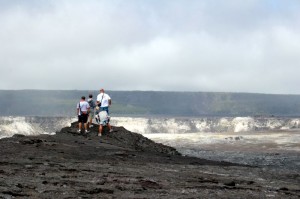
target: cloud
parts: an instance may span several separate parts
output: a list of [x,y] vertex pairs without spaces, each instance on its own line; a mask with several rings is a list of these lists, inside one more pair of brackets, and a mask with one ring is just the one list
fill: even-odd
[[284,4],[279,1],[266,1],[262,2],[257,0],[239,1],[179,1],[124,1],[120,0],[104,1],[12,1],[8,3],[0,0],[0,54],[1,82],[0,89],[80,89],[97,90],[101,87],[113,90],[158,90],[203,91],[253,92],[270,93],[287,93],[300,94],[299,81],[297,75],[300,71],[300,40],[298,36],[300,32],[300,18],[298,1],[290,1]]

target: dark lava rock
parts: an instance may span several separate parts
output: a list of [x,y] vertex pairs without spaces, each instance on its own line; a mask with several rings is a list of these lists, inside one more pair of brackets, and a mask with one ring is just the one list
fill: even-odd
[[[104,128],[103,132],[103,136],[100,138],[98,138],[102,141],[100,142],[113,144],[113,145],[139,151],[150,152],[154,152],[167,154],[172,155],[181,155],[180,153],[176,151],[177,150],[173,148],[162,144],[156,143],[140,134],[134,133],[127,130],[123,127],[114,127],[113,132],[109,133],[107,128]],[[70,133],[85,136],[87,138],[93,138],[97,137],[99,125],[94,125],[94,127],[92,128],[90,133],[84,134],[80,133],[80,134],[77,133],[78,128],[77,126],[77,122],[75,122],[71,124],[71,127],[67,127],[60,130],[62,131],[57,132],[57,135],[61,136],[66,134],[69,136]],[[81,142],[82,145],[85,142]]]
[[274,170],[240,165],[227,162],[218,162],[197,158],[181,156],[174,148],[153,142],[139,134],[133,133],[121,127],[114,127],[114,132],[110,133],[105,129],[102,137],[97,137],[98,125],[94,126],[88,134],[77,133],[77,123],[73,123],[70,127],[65,127],[55,135],[25,136],[15,136],[0,140],[0,198],[173,198],[290,198],[299,198],[299,175],[290,171]]
[[20,137],[25,137],[25,135],[21,134],[14,134],[13,137],[17,137],[15,138]]
[[229,186],[235,186],[237,184],[233,181],[229,181],[231,182],[225,182],[224,185]]

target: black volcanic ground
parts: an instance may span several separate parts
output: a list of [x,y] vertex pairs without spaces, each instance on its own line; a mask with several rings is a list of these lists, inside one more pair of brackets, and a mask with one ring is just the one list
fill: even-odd
[[203,159],[182,156],[173,148],[156,143],[138,134],[130,132],[121,127],[115,127],[114,133],[106,133],[101,137],[97,137],[97,125],[93,128],[91,133],[87,135],[77,134],[76,122],[70,127],[64,128],[54,136],[45,135],[25,137],[20,135],[0,140],[1,153],[0,170],[0,198],[173,198],[300,198],[300,174],[290,171],[246,166],[222,162],[216,162]]

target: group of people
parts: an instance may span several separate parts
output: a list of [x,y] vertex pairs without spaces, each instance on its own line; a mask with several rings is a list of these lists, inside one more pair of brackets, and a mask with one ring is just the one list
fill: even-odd
[[95,117],[96,120],[98,124],[99,122],[99,129],[98,136],[102,135],[103,128],[104,126],[108,126],[109,130],[109,132],[112,132],[112,128],[110,124],[109,123],[110,119],[109,112],[109,105],[110,107],[112,102],[110,96],[104,92],[104,89],[100,89],[100,92],[97,97],[96,104],[93,99],[93,95],[89,93],[89,97],[88,101],[86,101],[85,96],[82,96],[80,101],[77,105],[77,111],[79,127],[78,132],[80,133],[82,129],[82,124],[84,125],[85,133],[88,133],[90,128],[93,127],[92,122],[92,121]]

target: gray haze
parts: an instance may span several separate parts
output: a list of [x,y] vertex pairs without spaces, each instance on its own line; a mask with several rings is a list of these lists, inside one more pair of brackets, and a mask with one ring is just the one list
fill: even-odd
[[112,90],[141,90],[250,92],[288,94],[300,94],[300,0],[150,0],[25,0],[0,0],[0,89],[74,89],[97,90],[102,87]]

